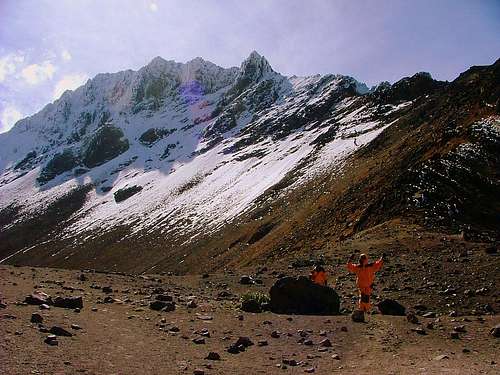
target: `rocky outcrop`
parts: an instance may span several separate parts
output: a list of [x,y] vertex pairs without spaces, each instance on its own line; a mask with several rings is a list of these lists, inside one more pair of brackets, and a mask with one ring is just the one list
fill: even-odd
[[120,189],[115,192],[114,195],[115,202],[118,203],[123,201],[138,193],[143,189],[142,186],[138,186],[136,185],[129,187]]
[[144,145],[150,147],[163,138],[164,138],[176,131],[178,129],[169,129],[155,128],[151,128],[146,131],[140,136],[139,141]]
[[78,159],[73,153],[72,149],[67,149],[60,153],[56,153],[53,157],[45,166],[42,170],[39,177],[36,180],[42,185],[53,179],[57,176],[72,169],[78,165]]
[[86,167],[91,168],[101,165],[115,158],[129,149],[129,141],[124,136],[123,131],[119,128],[110,125],[106,125],[98,129],[87,144],[82,157],[82,161]]

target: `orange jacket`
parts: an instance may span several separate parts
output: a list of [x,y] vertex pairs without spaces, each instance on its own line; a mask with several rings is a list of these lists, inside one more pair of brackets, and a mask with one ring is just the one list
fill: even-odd
[[383,260],[378,260],[373,263],[369,263],[364,266],[358,264],[354,264],[350,262],[347,263],[347,269],[351,272],[357,274],[357,286],[360,288],[371,288],[375,278],[375,273],[380,270],[383,265]]
[[322,271],[316,272],[318,271],[312,271],[310,277],[313,282],[320,285],[327,285],[327,276],[326,272]]

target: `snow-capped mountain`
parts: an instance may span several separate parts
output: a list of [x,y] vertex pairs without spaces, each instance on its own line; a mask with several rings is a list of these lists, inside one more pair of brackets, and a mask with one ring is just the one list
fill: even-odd
[[[141,260],[148,246],[161,246],[167,259],[175,248],[190,246],[238,222],[243,216],[260,208],[263,198],[276,201],[328,171],[341,174],[346,160],[358,150],[364,148],[380,134],[410,111],[418,98],[444,88],[445,83],[435,81],[427,74],[418,74],[392,85],[382,84],[370,91],[365,85],[348,76],[332,75],[301,77],[286,77],[274,71],[268,61],[255,51],[237,68],[222,68],[199,57],[184,64],[157,57],[140,70],[98,75],[74,91],[70,91],[38,113],[20,121],[8,132],[0,135],[0,224],[5,232],[44,216],[46,229],[2,248],[0,256],[4,261],[25,254],[35,257],[39,254],[73,265],[96,264],[99,254],[85,252],[101,241],[102,246],[141,239]],[[270,198],[267,193],[286,179],[286,186]],[[156,261],[142,260],[145,269],[156,265]]]

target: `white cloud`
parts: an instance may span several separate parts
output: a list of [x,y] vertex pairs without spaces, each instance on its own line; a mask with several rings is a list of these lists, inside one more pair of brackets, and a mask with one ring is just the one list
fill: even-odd
[[158,10],[158,6],[156,2],[151,2],[149,5],[149,9],[153,12],[157,12]]
[[2,82],[9,76],[15,73],[17,69],[17,65],[24,63],[24,55],[17,53],[12,53],[0,58],[0,82]]
[[63,50],[61,53],[61,58],[62,56],[63,61],[67,62],[71,60],[72,58],[72,57],[71,53],[67,50]]
[[57,68],[49,61],[45,61],[40,64],[33,64],[29,65],[22,70],[21,74],[25,81],[31,85],[35,85],[48,79],[52,78]]
[[23,117],[22,113],[13,106],[8,104],[2,112],[0,118],[0,132],[4,132],[9,130],[17,121],[23,118]]
[[62,79],[58,81],[54,89],[53,94],[53,100],[57,99],[67,90],[73,90],[84,84],[89,78],[86,74],[71,74],[69,75],[65,75]]

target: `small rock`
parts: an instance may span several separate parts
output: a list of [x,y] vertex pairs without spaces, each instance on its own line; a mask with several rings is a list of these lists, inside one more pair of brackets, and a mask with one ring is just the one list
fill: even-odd
[[346,326],[342,326],[341,329],[342,332],[347,332],[348,330]]
[[73,334],[61,327],[57,326],[53,326],[50,330],[49,332],[54,335],[58,336],[71,337],[73,336]]
[[193,343],[198,344],[205,344],[205,338],[201,337],[197,338],[194,338],[192,341]]
[[43,322],[43,316],[37,313],[32,313],[30,321],[31,323],[40,324]]
[[253,284],[253,281],[251,277],[247,275],[242,275],[240,278],[239,283],[243,285],[248,285]]
[[277,331],[272,331],[271,336],[273,338],[278,338],[280,337],[280,333]]
[[204,358],[208,360],[213,360],[217,361],[221,359],[220,355],[216,352],[209,352],[209,354]]
[[312,340],[310,339],[306,340],[302,343],[307,346],[312,346],[314,344]]
[[193,372],[194,375],[204,375],[205,373],[206,372],[202,369],[195,369]]
[[331,357],[331,358],[336,360],[340,360],[340,358],[339,354],[333,354]]
[[408,322],[412,323],[413,324],[418,324],[419,322],[419,321],[416,315],[412,313],[408,313],[406,317]]
[[79,325],[75,324],[71,324],[71,328],[74,330],[80,330],[82,329]]
[[213,317],[208,315],[199,315],[198,314],[197,319],[205,321],[209,321],[213,320]]
[[465,333],[466,331],[466,329],[464,325],[458,325],[460,326],[455,326],[454,329],[455,332]]
[[365,322],[365,318],[364,313],[362,310],[354,310],[351,315],[351,318],[353,322],[356,322],[361,323]]
[[383,300],[376,305],[378,309],[382,315],[387,315],[404,316],[405,314],[406,308],[398,302],[395,300],[389,299],[385,299]]
[[57,336],[52,334],[50,335],[49,335],[45,338],[44,342],[49,345],[53,346],[57,346],[58,344]]
[[194,300],[190,300],[187,304],[186,306],[189,308],[196,308],[197,306],[196,302]]
[[492,335],[494,337],[499,338],[500,336],[500,324],[498,324],[490,330],[490,335]]
[[434,318],[436,317],[436,313],[431,311],[424,313],[422,316],[426,318]]
[[267,340],[259,340],[258,342],[258,346],[260,347],[267,346],[268,344]]
[[50,306],[46,304],[41,304],[39,307],[40,310],[50,310]]
[[319,344],[320,346],[325,347],[331,347],[332,345],[331,341],[327,338],[326,338],[322,340],[321,340]]
[[108,294],[113,293],[113,289],[109,286],[104,286],[103,288],[102,286],[102,291],[103,293],[107,293]]
[[443,355],[439,355],[434,358],[434,360],[439,361],[447,359],[449,359],[449,356],[444,354]]
[[243,345],[245,348],[250,346],[254,345],[254,344],[249,337],[239,337],[235,344],[233,345],[238,346]]
[[410,330],[420,335],[426,335],[426,331],[422,328],[418,327],[419,328],[413,328]]
[[314,373],[315,371],[315,369],[311,367],[312,368],[308,368],[304,369],[304,372],[307,373]]
[[459,338],[459,333],[454,331],[455,332],[451,332],[450,335],[451,339],[459,339],[460,337]]

